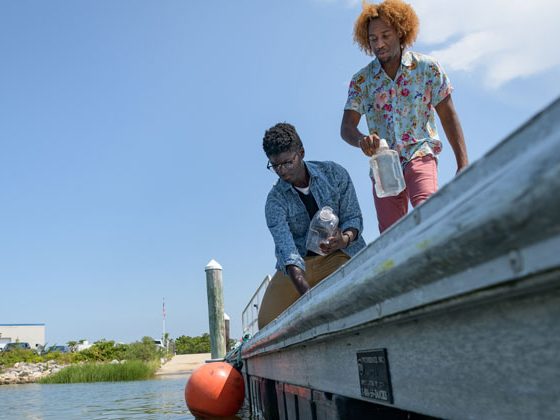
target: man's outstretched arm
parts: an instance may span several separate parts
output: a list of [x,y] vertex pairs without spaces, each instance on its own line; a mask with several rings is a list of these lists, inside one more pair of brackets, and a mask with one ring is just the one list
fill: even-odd
[[437,104],[435,108],[441,121],[442,126],[445,132],[447,138],[454,152],[457,164],[457,173],[459,172],[468,165],[468,157],[462,128],[450,94]]
[[358,126],[361,116],[359,112],[348,109],[344,111],[342,120],[340,133],[342,138],[349,144],[362,150],[365,155],[372,156],[379,146],[379,138],[376,134],[368,135],[364,134],[359,131]]
[[305,273],[302,269],[295,265],[286,265],[286,270],[291,280],[298,292],[302,295],[306,293],[310,288],[310,287],[305,278]]

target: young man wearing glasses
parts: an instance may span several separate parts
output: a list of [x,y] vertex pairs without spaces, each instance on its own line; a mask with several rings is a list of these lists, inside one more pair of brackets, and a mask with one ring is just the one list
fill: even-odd
[[[302,295],[338,268],[365,246],[365,242],[361,235],[362,227],[362,217],[353,184],[346,170],[341,166],[333,162],[304,161],[305,152],[300,138],[293,126],[286,123],[279,123],[266,131],[263,140],[263,149],[269,160],[267,168],[279,175],[279,179],[268,194],[265,208],[266,222],[274,240],[277,263],[277,271],[268,286],[262,301],[258,318],[259,329],[263,327],[274,319]],[[306,249],[306,238],[310,222],[315,213],[324,206],[330,206],[339,218],[339,231],[321,246],[324,256],[316,254]]]

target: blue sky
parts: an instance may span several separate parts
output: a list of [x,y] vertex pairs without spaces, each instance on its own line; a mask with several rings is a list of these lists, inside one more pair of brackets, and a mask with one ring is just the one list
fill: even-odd
[[[232,317],[232,336],[241,334],[241,311],[264,275],[274,273],[274,247],[264,221],[264,201],[276,177],[265,169],[266,161],[260,145],[266,128],[280,121],[292,122],[300,132],[309,160],[336,160],[348,169],[354,181],[365,220],[365,238],[369,242],[378,237],[366,158],[339,138],[339,126],[350,76],[370,60],[352,42],[352,25],[361,7],[354,1],[319,0],[259,1],[80,1],[0,0],[0,305],[0,323],[46,323],[48,343],[104,338],[127,342],[161,334],[162,297],[166,298],[167,328],[171,336],[203,334],[208,328],[204,266],[213,258],[223,266],[226,311]],[[413,49],[440,57],[455,88],[453,96],[463,126],[471,161],[476,160],[560,94],[560,64],[554,43],[560,31],[553,20],[560,8],[551,0],[528,2],[494,0],[469,2],[470,7],[440,0],[411,1],[421,17],[421,34]],[[455,170],[451,149],[446,141],[440,161],[440,186],[452,180]]]

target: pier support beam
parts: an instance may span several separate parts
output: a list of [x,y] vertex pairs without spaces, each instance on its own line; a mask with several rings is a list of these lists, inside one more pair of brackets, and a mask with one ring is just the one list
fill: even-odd
[[211,350],[211,357],[214,359],[225,357],[226,351],[224,312],[223,287],[222,276],[222,268],[220,264],[212,259],[205,268],[207,285],[207,292]]

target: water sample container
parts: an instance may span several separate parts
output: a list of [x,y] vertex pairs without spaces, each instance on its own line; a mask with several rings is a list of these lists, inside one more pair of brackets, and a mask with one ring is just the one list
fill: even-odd
[[375,187],[376,195],[380,198],[397,195],[405,189],[405,182],[398,153],[396,151],[389,149],[386,139],[381,139],[377,153],[370,158],[370,165],[372,170],[375,183]]
[[320,255],[326,255],[321,249],[319,245],[324,242],[330,237],[334,236],[337,229],[339,220],[332,208],[328,206],[324,206],[315,214],[310,223],[306,244],[307,249],[312,251]]

